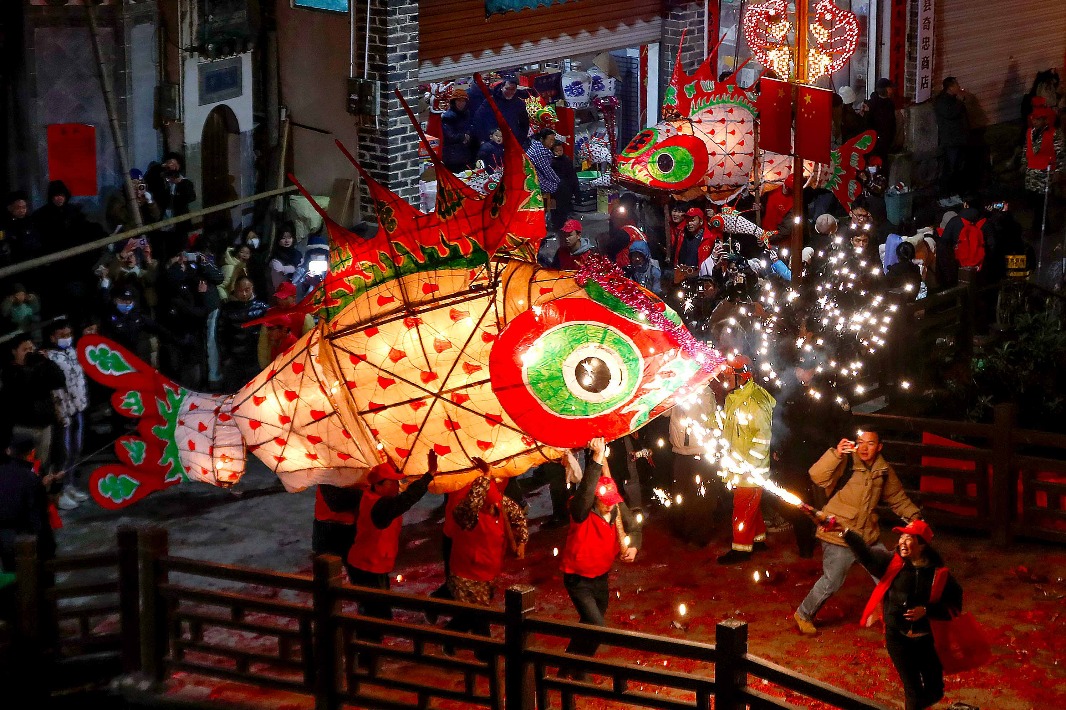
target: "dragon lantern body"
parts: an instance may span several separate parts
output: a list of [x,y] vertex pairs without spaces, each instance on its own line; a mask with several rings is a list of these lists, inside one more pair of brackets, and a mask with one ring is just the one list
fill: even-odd
[[[691,75],[685,74],[677,60],[662,106],[663,121],[637,134],[616,159],[616,174],[623,183],[677,193],[687,199],[706,193],[719,203],[730,200],[758,178],[762,185],[780,184],[792,173],[792,156],[757,150],[756,125],[758,120],[754,87],[739,87],[735,75],[718,82],[709,58]],[[847,207],[862,191],[855,174],[864,168],[864,155],[874,147],[874,132],[865,132],[832,151],[830,165],[804,163],[805,180],[808,185],[828,189]]]
[[544,233],[543,201],[531,163],[508,130],[502,179],[486,194],[478,193],[439,165],[436,211],[422,213],[361,171],[375,204],[380,229],[372,239],[361,239],[323,215],[331,238],[330,270],[319,289],[297,308],[319,313],[319,324],[238,392],[226,395],[203,394],[179,386],[107,339],[88,335],[79,342],[79,356],[88,375],[115,390],[111,401],[119,413],[138,420],[137,431],[116,441],[119,462],[98,468],[89,485],[97,502],[114,509],[186,479],[231,487],[242,477],[250,453],[274,471],[289,491],[320,483],[357,484],[369,468],[387,460],[409,476],[423,474],[429,449],[437,453],[440,473],[435,490],[456,490],[478,474],[470,459],[485,458],[501,477],[518,474],[596,436],[617,437],[633,431],[722,368],[721,355],[694,339],[662,302],[625,279],[607,263],[593,261],[580,273],[540,269],[533,256]]

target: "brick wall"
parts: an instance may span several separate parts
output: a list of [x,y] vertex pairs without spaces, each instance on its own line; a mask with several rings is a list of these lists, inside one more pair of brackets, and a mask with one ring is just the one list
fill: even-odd
[[[381,107],[377,125],[360,129],[358,159],[373,177],[410,202],[417,204],[419,165],[417,136],[394,91],[398,89],[417,112],[418,96],[418,4],[416,0],[370,0],[369,75],[381,83]],[[370,205],[365,188],[361,187],[364,210]]]
[[682,68],[687,72],[692,73],[705,58],[703,2],[671,2],[663,18],[662,27],[662,40],[660,46],[660,57],[659,78],[660,93],[659,102],[661,106],[662,93],[669,84],[674,68],[682,33],[687,31],[681,57]]

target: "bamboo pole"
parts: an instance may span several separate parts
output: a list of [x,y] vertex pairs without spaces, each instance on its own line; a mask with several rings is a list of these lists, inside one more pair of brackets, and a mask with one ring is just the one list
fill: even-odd
[[130,165],[124,139],[118,117],[109,75],[100,49],[95,6],[88,3],[85,5],[94,57],[98,67],[98,73],[109,123],[119,161],[130,214],[136,227],[143,227],[143,221],[130,174]]
[[[803,169],[803,161],[795,150],[800,143],[799,122],[796,120],[794,133],[793,176],[793,213],[794,221],[792,232],[790,261],[793,283],[802,279],[802,261],[801,256],[803,247],[805,222],[804,215],[803,186],[804,182]],[[807,81],[808,16],[808,0],[796,0],[796,74],[794,83],[793,104],[798,114],[798,87]]]
[[61,260],[108,246],[114,243],[162,229],[212,213],[229,209],[263,199],[265,199],[297,191],[295,186],[288,186],[224,203],[122,232],[85,244],[79,245],[66,250],[45,255],[16,264],[0,268],[0,279],[42,266],[46,266]]

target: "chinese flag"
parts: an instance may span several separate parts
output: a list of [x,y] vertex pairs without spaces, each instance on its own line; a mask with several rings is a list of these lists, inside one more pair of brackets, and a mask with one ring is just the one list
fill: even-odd
[[786,82],[764,78],[760,81],[761,91],[757,103],[759,118],[759,147],[764,150],[786,155],[791,153],[791,137],[792,111],[791,86]]
[[832,119],[831,112],[833,91],[801,85],[798,89],[796,123],[796,154],[802,158],[825,164],[830,163],[831,127]]

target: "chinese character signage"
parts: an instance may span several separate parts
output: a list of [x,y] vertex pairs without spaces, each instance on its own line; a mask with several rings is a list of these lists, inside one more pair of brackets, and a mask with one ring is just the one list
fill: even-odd
[[917,33],[917,47],[915,81],[915,102],[920,103],[931,98],[933,69],[934,0],[919,0],[918,4]]

